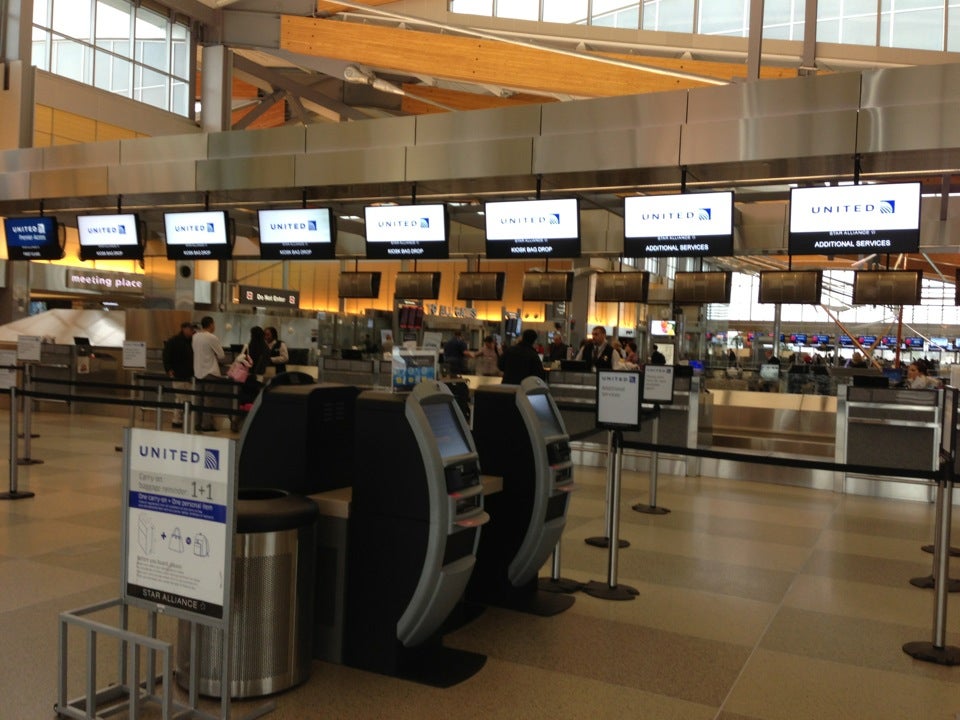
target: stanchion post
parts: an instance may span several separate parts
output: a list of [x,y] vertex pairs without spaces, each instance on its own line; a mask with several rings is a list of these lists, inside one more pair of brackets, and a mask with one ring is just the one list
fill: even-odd
[[[156,409],[156,422],[155,429],[158,431],[162,430],[162,408],[158,405]],[[157,402],[162,404],[163,398],[163,388],[162,384],[158,384],[157,389]]]
[[17,398],[17,392],[15,387],[11,387],[9,395],[10,399],[9,442],[10,447],[9,474],[9,492],[0,493],[0,500],[12,500],[28,498],[36,496],[33,492],[19,491],[18,486],[18,457]]
[[[649,504],[637,503],[631,507],[635,511],[647,514],[660,515],[668,514],[671,510],[657,505],[657,501],[659,453],[655,448],[650,455]],[[651,444],[656,448],[658,444],[658,435],[660,408],[658,404],[655,408],[652,424]]]
[[[942,547],[936,542],[930,547],[933,554],[933,565],[931,574],[912,578],[909,581],[911,585],[924,589],[937,588],[937,570],[940,564],[939,554],[942,552],[949,557],[949,540],[947,545]],[[944,506],[944,493],[940,484],[938,482],[935,500],[935,511],[934,534],[939,533],[943,518]],[[960,592],[960,579],[950,579],[947,572],[945,584],[947,592]]]
[[603,599],[614,600],[632,600],[640,593],[637,589],[618,583],[618,552],[620,483],[622,466],[623,434],[621,430],[614,430],[612,439],[613,453],[612,461],[613,473],[612,477],[611,502],[608,508],[608,525],[610,529],[610,539],[608,551],[608,575],[606,583],[591,581],[584,586],[583,591],[592,596]]
[[938,486],[938,500],[942,505],[935,543],[936,572],[935,589],[934,624],[932,642],[919,641],[907,643],[902,648],[904,652],[916,659],[948,666],[960,665],[960,647],[946,645],[946,624],[948,591],[947,584],[952,518],[952,496],[955,477],[952,465],[943,475]]
[[24,367],[24,381],[25,389],[23,401],[24,413],[24,455],[17,460],[18,464],[23,465],[42,464],[42,460],[32,459],[31,452],[32,414],[32,400],[30,394],[33,385],[32,376],[32,365],[28,363]]
[[562,570],[561,561],[561,539],[557,543],[552,554],[551,569],[550,577],[538,579],[538,588],[543,591],[559,593],[572,593],[582,589],[585,584],[581,582],[568,578],[563,578],[561,574]]
[[[585,543],[591,546],[605,548],[609,547],[612,530],[610,522],[610,509],[613,504],[612,494],[613,484],[613,464],[611,461],[614,452],[613,443],[613,431],[608,431],[606,484],[605,493],[606,497],[605,530],[605,535],[601,536],[590,536],[585,539]],[[629,547],[629,542],[618,538],[618,546],[622,548]]]

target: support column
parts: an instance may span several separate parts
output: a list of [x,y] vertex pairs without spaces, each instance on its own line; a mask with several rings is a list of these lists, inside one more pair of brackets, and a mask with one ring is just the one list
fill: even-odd
[[0,125],[0,150],[27,148],[33,146],[34,88],[35,71],[31,64],[33,0],[9,0],[0,4],[2,29],[0,37],[0,52],[2,79],[0,86],[0,114],[5,119]]
[[764,0],[750,0],[747,66],[746,78],[748,82],[759,79],[760,75],[763,24]]
[[230,130],[232,125],[232,78],[233,52],[223,45],[203,46],[202,53],[201,101],[201,127],[204,132],[217,132]]

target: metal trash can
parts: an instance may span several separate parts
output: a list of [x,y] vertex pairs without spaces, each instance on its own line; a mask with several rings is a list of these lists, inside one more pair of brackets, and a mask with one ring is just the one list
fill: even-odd
[[[278,693],[308,679],[312,657],[312,635],[316,523],[319,509],[313,500],[274,489],[240,489],[237,510],[237,532],[234,539],[234,584],[231,625],[233,652],[231,672],[231,698],[245,698]],[[199,693],[220,698],[222,632],[218,629],[198,626]],[[190,621],[181,620],[178,629],[177,656],[179,685],[185,686],[189,677]]]

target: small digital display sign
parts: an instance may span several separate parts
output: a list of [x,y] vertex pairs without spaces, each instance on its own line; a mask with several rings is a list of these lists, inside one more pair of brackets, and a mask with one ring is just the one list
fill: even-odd
[[667,256],[671,257],[728,256],[733,254],[733,192],[725,192],[670,195],[635,196],[625,198],[624,214],[624,255],[628,257],[648,257]]
[[490,258],[576,258],[580,256],[580,236],[579,203],[576,198],[565,199],[489,202],[485,203],[486,255]]

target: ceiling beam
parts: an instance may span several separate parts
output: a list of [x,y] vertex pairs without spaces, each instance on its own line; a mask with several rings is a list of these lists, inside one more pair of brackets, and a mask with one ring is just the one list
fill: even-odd
[[[653,74],[640,67],[632,68],[622,61],[615,64],[585,57],[559,54],[554,51],[481,38],[464,37],[304,17],[282,16],[280,26],[280,48],[305,55],[351,61],[374,67],[412,74],[424,74],[472,83],[505,85],[533,92],[559,92],[586,97],[625,95],[707,86],[710,82]],[[631,57],[631,61],[642,61],[640,57]],[[687,61],[675,60],[678,66]]]
[[[354,9],[335,2],[330,2],[323,0],[318,0],[316,4],[316,12],[323,15],[334,14],[339,12],[348,11]],[[365,0],[364,4],[371,7],[389,4],[396,0]]]
[[275,89],[280,88],[287,91],[292,95],[306,99],[316,104],[334,111],[344,119],[351,119],[355,120],[368,119],[368,115],[334,98],[319,92],[307,85],[294,81],[280,73],[259,65],[239,55],[234,55],[234,69],[261,78],[267,82]]
[[504,97],[495,95],[476,93],[404,82],[401,86],[405,94],[401,103],[401,108],[405,113],[416,114],[434,113],[443,111],[437,104],[460,111],[495,108],[519,105],[555,102],[553,98],[537,95],[520,93]]

